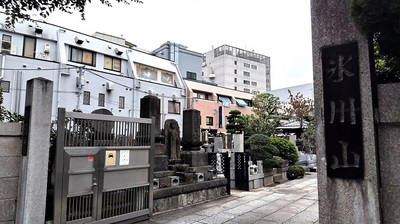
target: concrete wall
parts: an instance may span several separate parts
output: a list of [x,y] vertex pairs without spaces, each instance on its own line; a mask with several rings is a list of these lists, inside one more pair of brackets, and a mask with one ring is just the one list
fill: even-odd
[[399,151],[400,143],[400,102],[398,99],[398,90],[400,87],[400,83],[396,83],[394,84],[390,84],[378,85],[379,113],[380,117],[380,121],[378,126],[379,146],[380,175],[381,179],[381,208],[383,220],[383,223],[400,223],[400,215],[399,211],[400,203],[399,199],[400,197],[400,149]]
[[22,141],[21,137],[22,133],[22,125],[19,123],[0,123],[0,223],[10,224],[14,223],[16,211],[17,203],[18,187],[18,181],[20,170],[21,157]]

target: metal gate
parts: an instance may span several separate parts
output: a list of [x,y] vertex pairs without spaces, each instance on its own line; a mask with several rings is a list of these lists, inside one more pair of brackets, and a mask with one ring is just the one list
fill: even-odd
[[249,191],[249,155],[245,152],[236,152],[234,153],[235,171],[235,188],[237,189]]
[[147,219],[151,216],[153,208],[153,181],[153,171],[154,123],[152,119],[119,117],[107,115],[87,114],[72,112],[65,112],[65,108],[59,108],[58,113],[54,199],[54,224],[75,223],[115,223],[127,221],[131,222]]

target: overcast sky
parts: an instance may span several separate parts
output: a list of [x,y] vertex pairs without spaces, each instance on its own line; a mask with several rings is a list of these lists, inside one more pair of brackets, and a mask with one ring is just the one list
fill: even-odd
[[310,0],[171,0],[143,0],[144,4],[133,3],[129,5],[114,3],[112,9],[98,3],[86,4],[86,21],[81,21],[79,13],[70,14],[55,12],[44,21],[92,35],[96,31],[122,37],[141,48],[152,51],[167,41],[171,41],[187,46],[189,50],[204,53],[215,47],[225,44],[253,51],[271,57],[271,69],[272,89],[288,87],[312,82],[311,18],[310,13]]

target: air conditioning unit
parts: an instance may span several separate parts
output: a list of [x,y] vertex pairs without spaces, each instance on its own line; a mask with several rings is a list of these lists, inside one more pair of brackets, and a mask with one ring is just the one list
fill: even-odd
[[210,80],[215,79],[215,74],[211,73],[213,74],[209,74],[209,79],[212,79]]
[[4,41],[4,39],[1,44],[1,53],[3,53],[15,55],[16,53],[16,45],[12,42],[8,41]]
[[106,85],[106,90],[109,91],[113,91],[115,86],[116,85],[112,82],[107,82]]
[[50,46],[47,42],[44,46],[44,52],[45,54],[49,54],[50,52]]

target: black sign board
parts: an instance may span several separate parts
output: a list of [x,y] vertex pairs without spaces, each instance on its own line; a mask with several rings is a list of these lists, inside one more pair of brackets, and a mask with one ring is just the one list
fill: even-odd
[[347,44],[322,48],[323,87],[324,92],[325,130],[326,155],[327,163],[327,175],[332,178],[355,179],[360,179],[364,178],[364,161],[361,113],[360,82],[359,62],[358,53],[358,46],[356,42]]
[[27,106],[25,107],[24,120],[23,126],[22,141],[22,156],[27,156],[28,150],[28,142],[29,126],[31,110],[31,106]]

